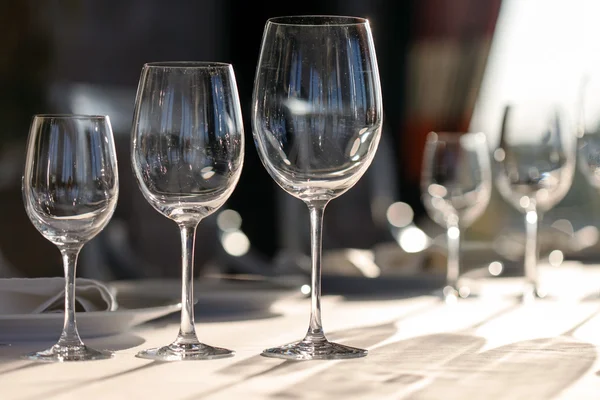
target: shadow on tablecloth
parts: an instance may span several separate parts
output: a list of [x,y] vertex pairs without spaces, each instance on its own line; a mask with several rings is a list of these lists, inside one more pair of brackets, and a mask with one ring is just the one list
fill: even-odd
[[593,345],[576,341],[570,338],[561,337],[520,342],[479,353],[485,343],[484,339],[470,335],[434,334],[396,342],[375,350],[362,362],[355,360],[336,364],[278,393],[273,397],[291,399],[329,399],[339,396],[346,399],[371,397],[376,398],[397,394],[402,398],[411,399],[541,399],[552,398],[571,385],[591,367],[596,357],[596,351]]
[[[274,394],[271,398],[292,399],[328,399],[337,398],[352,399],[394,397],[406,399],[504,399],[509,400],[554,398],[587,372],[597,357],[595,346],[575,339],[568,333],[556,337],[518,342],[481,352],[486,344],[486,339],[471,334],[472,330],[467,329],[463,332],[431,334],[398,341],[373,349],[366,358],[336,362],[283,390]],[[241,382],[258,377],[273,378],[316,367],[313,362],[283,361],[276,363],[271,359],[255,356],[224,368],[219,373],[241,377]],[[391,337],[396,331],[395,322],[329,334],[332,340],[359,347],[371,347]]]

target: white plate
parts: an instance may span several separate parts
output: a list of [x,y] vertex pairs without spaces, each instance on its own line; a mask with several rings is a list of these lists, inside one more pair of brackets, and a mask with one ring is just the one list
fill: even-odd
[[[117,300],[119,304],[119,309],[115,311],[77,312],[77,324],[80,335],[84,338],[96,337],[113,335],[125,332],[135,326],[165,316],[181,309],[181,304],[172,297],[145,295],[140,297],[137,291],[131,290],[125,285],[117,284],[118,288],[117,295]],[[49,313],[47,314],[24,314],[0,315],[0,342],[34,341],[57,340],[62,329],[64,318],[64,313]]]
[[[90,312],[77,312],[77,323],[80,334],[83,338],[99,337],[120,334],[136,326],[181,310],[181,279],[160,279],[112,282],[110,286],[116,290],[119,307],[116,311]],[[280,299],[300,292],[257,277],[238,277],[234,278],[224,277],[206,277],[194,282],[196,320],[200,322],[207,321],[228,321],[246,319],[268,318],[274,316],[270,311],[271,304]],[[23,341],[34,341],[57,340],[63,325],[63,313],[0,315],[0,343]]]

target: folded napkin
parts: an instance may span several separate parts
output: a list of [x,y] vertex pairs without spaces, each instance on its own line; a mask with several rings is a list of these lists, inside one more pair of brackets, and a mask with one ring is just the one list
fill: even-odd
[[[64,278],[18,278],[0,279],[0,315],[9,314],[30,314],[60,312],[64,312]],[[117,303],[114,295],[106,285],[97,281],[83,278],[76,278],[76,311],[113,311],[117,309]]]

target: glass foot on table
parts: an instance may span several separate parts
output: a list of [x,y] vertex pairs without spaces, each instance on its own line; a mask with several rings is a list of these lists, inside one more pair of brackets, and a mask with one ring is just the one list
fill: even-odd
[[517,296],[520,301],[525,304],[534,302],[538,300],[556,300],[555,296],[550,295],[545,291],[539,288],[535,288],[527,288],[518,296]]
[[112,352],[108,351],[95,350],[82,344],[83,345],[69,346],[68,347],[55,345],[48,349],[22,356],[22,358],[33,361],[50,362],[67,362],[80,361],[103,360],[112,358],[114,354]]
[[140,352],[135,356],[139,358],[150,359],[158,361],[167,361],[202,360],[218,359],[231,357],[235,355],[234,351],[222,348],[215,347],[200,343],[184,344],[178,343],[174,343],[164,347],[148,349]]
[[325,360],[348,359],[364,357],[368,354],[367,350],[347,346],[325,340],[315,341],[305,339],[299,342],[278,347],[267,349],[262,352],[262,355],[266,357],[286,359],[289,360]]

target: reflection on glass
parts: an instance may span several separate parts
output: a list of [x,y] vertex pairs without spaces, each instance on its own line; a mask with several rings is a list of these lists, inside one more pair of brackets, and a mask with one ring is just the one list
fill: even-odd
[[266,24],[256,77],[253,101],[253,132],[260,157],[270,175],[285,191],[306,203],[310,211],[312,260],[312,306],[309,330],[302,341],[290,345],[264,350],[264,356],[303,360],[363,357],[367,351],[329,342],[326,338],[321,323],[320,294],[322,223],[323,212],[328,202],[346,192],[360,179],[371,163],[379,141],[382,122],[381,92],[375,52],[368,21],[360,18],[342,17],[306,16],[273,18]]
[[[426,143],[421,185],[423,202],[428,213],[434,221],[447,229],[447,244],[448,248],[447,267],[447,285],[444,289],[444,295],[447,301],[455,300],[459,294],[458,281],[460,274],[460,263],[459,258],[461,230],[472,224],[483,212],[488,205],[491,193],[491,168],[485,135],[481,133],[440,133],[430,132]],[[463,289],[462,296],[467,296]]]
[[[171,345],[139,352],[138,357],[164,361],[207,359],[227,357],[234,355],[231,350],[206,345],[198,341],[194,325],[193,302],[193,260],[196,227],[203,218],[211,214],[222,206],[234,190],[242,170],[244,146],[244,136],[238,94],[232,66],[228,64],[175,62],[146,64],[143,68],[138,89],[132,134],[132,160],[134,172],[143,195],[156,210],[179,225],[182,244],[182,300],[181,327],[176,339]],[[239,249],[239,243],[234,248]]]
[[538,251],[537,236],[539,220],[539,215],[555,206],[566,194],[572,183],[575,161],[575,134],[570,128],[564,115],[557,110],[549,113],[540,113],[539,105],[533,104],[528,106],[505,106],[499,146],[494,153],[497,169],[496,185],[501,195],[518,210],[525,214],[526,238],[524,267],[527,284],[524,297],[540,296],[537,273]]
[[84,345],[79,336],[75,316],[75,279],[77,259],[81,248],[107,225],[115,209],[118,196],[118,176],[116,156],[111,125],[107,116],[63,115],[40,115],[34,117],[29,136],[23,183],[23,195],[26,211],[33,224],[42,235],[58,247],[62,255],[65,272],[65,318],[63,331],[57,344],[46,350],[31,354],[27,358],[40,361],[84,361],[110,358],[112,353],[92,349]]

